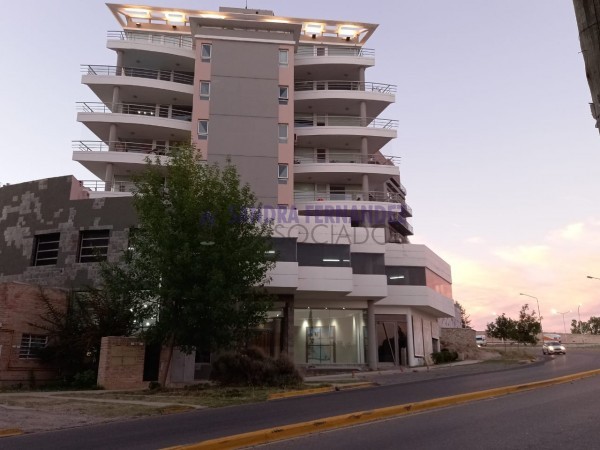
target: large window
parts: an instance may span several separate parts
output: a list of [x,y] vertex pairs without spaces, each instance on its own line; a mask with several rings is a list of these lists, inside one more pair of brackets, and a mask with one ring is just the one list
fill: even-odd
[[19,359],[34,359],[39,358],[39,351],[47,346],[48,337],[44,335],[28,334],[23,334],[21,340],[19,351]]
[[367,274],[384,275],[386,274],[384,256],[383,254],[363,253],[352,253],[351,263],[354,274]]
[[399,266],[386,266],[385,271],[388,279],[387,282],[388,285],[403,285],[426,286],[425,267]]
[[208,127],[209,121],[207,120],[203,120],[203,119],[198,121],[198,139],[201,140],[207,140],[208,138]]
[[210,82],[208,81],[201,81],[200,84],[200,99],[203,100],[208,100],[210,97]]
[[34,251],[32,264],[33,266],[56,265],[58,257],[60,233],[51,233],[49,234],[37,235],[35,238]]
[[204,62],[210,62],[210,61],[212,57],[212,44],[201,44],[201,61]]
[[343,267],[350,267],[350,246],[338,244],[315,244],[299,243],[297,247],[299,266]]
[[278,137],[279,143],[287,143],[288,141],[288,124],[278,124]]
[[109,240],[110,230],[86,230],[81,232],[78,262],[84,263],[89,262],[95,262],[104,261],[107,259]]
[[296,238],[272,238],[271,241],[272,245],[272,249],[270,255],[273,255],[276,261],[287,262],[297,262],[296,243],[297,242]]

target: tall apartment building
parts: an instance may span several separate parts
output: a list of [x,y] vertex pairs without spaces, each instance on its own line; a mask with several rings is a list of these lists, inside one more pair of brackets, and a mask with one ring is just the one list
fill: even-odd
[[[426,363],[431,352],[439,349],[438,318],[454,316],[449,265],[423,245],[409,244],[411,214],[395,157],[385,156],[384,146],[396,137],[397,121],[379,117],[395,99],[396,86],[366,80],[366,70],[375,64],[375,51],[365,46],[378,25],[365,23],[281,17],[264,10],[229,8],[207,11],[110,4],[108,6],[123,29],[109,32],[107,46],[116,53],[113,65],[84,66],[82,80],[100,101],[79,103],[77,119],[97,136],[97,140],[74,142],[73,158],[95,175],[98,181],[83,181],[82,193],[73,193],[71,179],[61,181],[71,196],[63,199],[62,211],[82,209],[76,204],[107,209],[119,197],[131,196],[131,175],[144,169],[148,154],[167,158],[172,145],[191,141],[208,163],[232,160],[244,181],[249,183],[268,214],[276,220],[273,244],[279,257],[268,288],[279,298],[262,331],[271,353],[288,352],[297,364],[331,364],[380,366],[386,364],[420,365]],[[79,269],[94,264],[81,259],[82,240],[78,249],[72,242],[87,229],[70,224],[42,223],[29,211],[30,234],[20,237],[34,254],[43,233],[51,233],[60,255],[54,264],[70,266],[56,274],[64,285],[73,282]],[[19,273],[2,271],[0,247],[0,281],[29,280],[41,270],[27,251],[15,252],[27,256]],[[15,185],[6,194],[15,223],[25,209],[22,202],[45,194],[33,186],[22,187],[29,196],[15,195]],[[107,256],[119,245],[105,242]],[[96,217],[95,230],[109,227]],[[69,245],[63,244],[65,229],[70,230]],[[121,247],[123,223],[117,227]],[[107,240],[116,232],[104,232]]]

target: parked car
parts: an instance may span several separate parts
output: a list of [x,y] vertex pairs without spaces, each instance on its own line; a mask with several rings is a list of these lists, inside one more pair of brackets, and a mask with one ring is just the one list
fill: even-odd
[[486,336],[482,335],[476,335],[476,343],[478,347],[486,346],[487,343]]
[[566,354],[566,349],[564,345],[557,341],[548,341],[544,343],[542,348],[543,354],[548,354],[550,355],[555,354]]

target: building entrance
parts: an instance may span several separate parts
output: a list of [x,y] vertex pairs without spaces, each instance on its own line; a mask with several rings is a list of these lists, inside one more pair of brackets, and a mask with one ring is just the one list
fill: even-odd
[[377,339],[378,347],[378,359],[379,363],[392,363],[396,366],[406,365],[406,349],[407,345],[406,330],[406,322],[403,315],[401,320],[376,320]]

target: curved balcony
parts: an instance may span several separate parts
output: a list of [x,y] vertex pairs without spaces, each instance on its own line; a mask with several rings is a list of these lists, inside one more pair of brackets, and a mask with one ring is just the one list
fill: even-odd
[[78,102],[77,107],[78,112],[77,120],[83,123],[97,136],[104,141],[109,141],[110,124],[116,124],[118,128],[118,137],[135,137],[139,136],[148,139],[175,141],[189,141],[191,134],[191,120],[192,114],[191,109],[180,109],[171,105],[157,105],[126,103]]
[[179,71],[129,67],[122,67],[102,65],[82,65],[82,83],[88,86],[102,102],[108,102],[112,100],[114,86],[121,86],[121,98],[125,101],[135,98],[139,104],[148,101],[155,103],[171,103],[174,97],[179,97],[182,102],[191,105],[193,100],[194,88],[194,78],[193,73]]
[[346,47],[319,45],[300,45],[295,55],[295,64],[297,79],[307,78],[306,77],[310,71],[310,77],[316,79],[340,79],[346,74],[353,79],[359,79],[359,69],[374,66],[375,62],[375,51],[371,49],[359,47]]
[[109,31],[107,34],[107,48],[114,50],[125,50],[123,65],[129,66],[133,66],[136,60],[140,59],[144,60],[148,58],[148,52],[153,53],[152,58],[163,67],[176,67],[177,62],[181,69],[187,71],[193,71],[195,59],[194,48],[194,38],[190,35],[167,33],[133,31],[128,30],[126,31]]
[[362,137],[367,137],[370,151],[378,151],[392,139],[397,137],[398,120],[375,118],[363,118],[355,116],[344,116],[301,114],[296,114],[294,120],[294,132],[297,146],[333,148],[342,144],[348,148],[360,148]]
[[109,197],[121,197],[132,196],[135,190],[135,184],[131,181],[118,181],[106,182],[99,180],[80,180],[80,184],[90,193],[90,198]]
[[113,176],[129,176],[144,169],[146,165],[146,160],[148,157],[153,158],[160,155],[162,164],[166,163],[167,156],[169,151],[169,146],[165,144],[157,144],[119,141],[106,143],[101,141],[73,141],[72,146],[73,154],[72,159],[78,162],[100,179],[105,177],[107,164],[113,164]]
[[320,80],[316,81],[299,81],[294,84],[295,111],[300,112],[308,112],[309,108],[312,113],[323,114],[342,115],[346,114],[355,115],[360,115],[360,101],[364,101],[366,105],[366,114],[370,117],[376,117],[390,104],[395,102],[395,95],[397,87],[393,85],[380,83],[337,80]]
[[399,169],[393,162],[399,162],[399,157],[386,157],[378,153],[373,155],[365,156],[355,153],[331,152],[327,154],[320,154],[308,156],[296,154],[294,158],[294,182],[303,182],[339,184],[361,184],[363,174],[368,174],[370,183],[383,183],[390,178],[399,175]]

